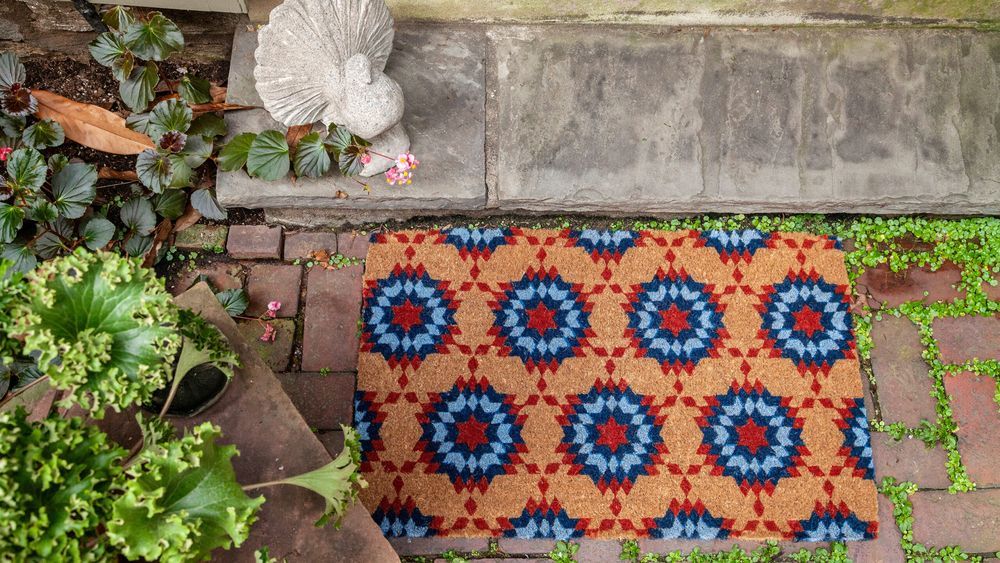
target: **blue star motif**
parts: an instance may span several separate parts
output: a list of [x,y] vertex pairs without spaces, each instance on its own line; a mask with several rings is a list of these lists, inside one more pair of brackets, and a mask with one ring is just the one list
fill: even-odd
[[534,506],[524,509],[519,517],[509,519],[510,528],[503,532],[504,537],[514,537],[524,539],[549,538],[557,540],[566,540],[583,536],[584,530],[578,528],[579,519],[572,518],[556,503],[552,506]]
[[659,415],[659,409],[650,404],[652,398],[636,394],[628,387],[618,388],[599,384],[588,393],[569,397],[569,405],[563,405],[563,415],[558,417],[564,435],[558,451],[567,453],[563,462],[572,464],[571,473],[589,476],[603,494],[609,487],[614,493],[619,489],[629,490],[639,476],[656,473],[654,465],[660,462],[660,454],[668,452],[659,431],[667,417]]
[[750,389],[735,387],[725,394],[709,398],[709,406],[702,409],[704,416],[697,419],[703,435],[701,451],[707,455],[709,462],[722,469],[722,474],[731,477],[743,488],[772,488],[783,478],[796,475],[795,467],[801,462],[800,456],[807,450],[801,435],[801,420],[797,419],[789,407],[782,404],[782,399],[761,388]]
[[863,521],[844,507],[838,510],[831,506],[824,510],[819,506],[809,519],[798,522],[800,530],[796,531],[794,539],[798,541],[856,541],[874,539],[876,526],[872,523]]
[[427,462],[430,470],[447,475],[457,489],[477,486],[484,489],[495,477],[514,471],[510,465],[520,460],[519,454],[527,450],[521,435],[524,420],[513,405],[513,397],[499,393],[486,383],[459,380],[455,387],[439,396],[433,403],[426,405],[422,414],[417,417],[423,432],[416,448],[423,453],[420,461]]
[[661,271],[649,282],[644,283],[628,296],[628,301],[624,306],[629,318],[625,336],[631,338],[638,355],[656,359],[663,367],[679,371],[683,369],[690,371],[703,359],[712,355],[721,337],[725,335],[723,320],[723,307],[713,296],[709,287],[688,277],[683,271],[679,273],[672,271],[666,274]]
[[770,235],[754,229],[745,230],[713,230],[703,231],[700,235],[700,240],[707,246],[716,250],[724,262],[731,260],[737,261],[741,258],[748,263],[759,249],[766,248]]
[[488,256],[501,246],[506,245],[508,237],[512,236],[512,231],[508,228],[475,229],[461,228],[453,228],[440,231],[444,238],[444,242],[453,246],[458,250],[463,258],[468,255],[477,256],[481,255]]
[[363,460],[367,461],[372,453],[382,449],[382,445],[380,431],[386,415],[374,407],[372,399],[376,393],[372,392],[356,391],[354,398],[354,428],[358,435]]
[[705,540],[726,539],[729,535],[729,530],[723,527],[724,519],[714,517],[709,511],[702,506],[697,507],[669,509],[662,518],[654,518],[655,527],[649,529],[650,537],[656,539],[698,539]]
[[437,534],[433,527],[433,518],[425,515],[416,507],[414,502],[411,498],[407,498],[406,503],[383,501],[372,514],[372,518],[379,526],[383,534],[387,537],[427,537]]
[[866,479],[874,479],[874,466],[869,427],[863,398],[849,399],[850,406],[845,417],[838,423],[844,436],[842,449],[846,454],[851,465],[860,471],[862,477]]
[[571,231],[567,234],[575,246],[583,249],[595,259],[600,258],[607,260],[619,261],[629,249],[635,247],[640,234],[634,231],[622,230],[613,231],[588,229]]
[[562,279],[554,268],[547,272],[529,270],[522,279],[502,286],[503,292],[496,303],[490,303],[494,310],[494,326],[490,331],[504,351],[521,359],[527,366],[554,369],[565,359],[577,356],[581,345],[591,333],[589,320],[590,306],[577,288]]
[[386,278],[370,282],[365,291],[364,302],[362,340],[364,350],[379,353],[391,364],[418,364],[430,354],[440,352],[449,341],[456,324],[454,316],[458,305],[451,292],[446,290],[447,283],[432,278],[421,266],[402,268],[398,265],[391,275]]
[[810,275],[790,276],[775,286],[764,299],[761,329],[768,343],[784,357],[792,361],[802,369],[827,370],[840,359],[853,358],[854,341],[852,331],[852,320],[849,310],[850,306],[845,287],[827,283],[822,277],[814,273]]

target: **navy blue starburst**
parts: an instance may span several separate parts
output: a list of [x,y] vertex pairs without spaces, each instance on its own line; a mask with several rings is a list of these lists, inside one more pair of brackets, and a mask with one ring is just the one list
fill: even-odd
[[569,404],[562,407],[563,415],[556,418],[563,429],[564,435],[558,451],[567,453],[563,462],[571,464],[571,474],[581,474],[589,476],[602,492],[610,488],[614,493],[623,488],[627,494],[638,476],[656,474],[655,465],[661,461],[660,455],[668,451],[659,432],[667,417],[659,415],[659,408],[652,404],[652,398],[637,394],[623,384],[617,387],[598,384],[587,393],[569,397]]
[[433,278],[420,266],[414,268],[408,265],[404,268],[397,266],[387,278],[369,281],[364,293],[362,350],[381,354],[392,365],[417,365],[431,354],[441,352],[457,330],[455,316],[458,303],[454,298],[454,292],[447,290],[447,283]]
[[714,517],[704,506],[699,503],[692,505],[687,501],[683,507],[674,501],[663,517],[653,519],[654,525],[648,529],[650,537],[656,539],[684,539],[718,540],[729,538],[729,531],[725,526],[724,519]]
[[454,387],[425,406],[418,419],[423,433],[415,449],[421,452],[421,461],[428,463],[428,471],[446,474],[457,489],[476,487],[483,489],[497,476],[514,472],[513,464],[520,460],[519,454],[527,450],[521,434],[524,418],[513,404],[513,397],[498,392],[485,382],[467,381],[460,379]]
[[860,519],[844,505],[836,507],[831,504],[826,507],[818,504],[816,509],[809,519],[803,520],[793,524],[795,541],[857,541],[874,539],[877,532],[877,522],[867,522]]
[[628,250],[636,246],[636,243],[640,236],[639,232],[624,230],[618,230],[614,231],[589,229],[569,231],[568,236],[574,246],[584,249],[594,260],[601,259],[619,262]]
[[494,311],[494,326],[490,331],[503,351],[519,358],[530,368],[555,369],[564,360],[581,354],[581,346],[592,333],[589,319],[591,306],[576,286],[564,281],[554,268],[548,271],[529,270],[521,279],[502,286],[503,292],[496,302],[490,303]]
[[839,410],[844,415],[841,419],[836,421],[845,438],[840,452],[847,458],[847,465],[856,469],[856,475],[866,479],[874,479],[874,466],[869,427],[863,398],[845,399],[848,404],[848,408]]
[[781,356],[794,362],[800,369],[827,371],[839,360],[854,357],[853,351],[855,346],[849,298],[846,287],[827,283],[823,277],[813,272],[809,274],[790,275],[766,294],[763,298],[761,333],[767,344],[779,352]]
[[440,231],[444,238],[444,242],[455,247],[463,258],[470,256],[487,258],[500,247],[508,244],[508,240],[512,235],[510,228],[470,229],[466,228],[453,228]]
[[699,235],[699,239],[704,245],[717,251],[723,262],[737,262],[741,260],[745,262],[750,262],[754,254],[759,250],[767,247],[771,235],[754,229],[744,230],[712,230],[704,231]]
[[693,369],[699,362],[713,354],[725,332],[723,321],[723,306],[712,293],[711,288],[692,279],[683,271],[664,273],[661,269],[652,280],[635,288],[624,305],[628,320],[625,336],[630,337],[639,356],[654,358],[664,367],[676,371]]
[[536,504],[532,499],[520,516],[506,520],[503,533],[504,537],[514,537],[524,539],[548,538],[558,540],[566,540],[583,536],[584,531],[580,525],[581,520],[570,517],[557,500],[550,504],[544,502]]
[[412,498],[407,498],[405,503],[401,503],[397,500],[391,503],[384,499],[372,514],[373,519],[386,537],[426,537],[436,535],[436,531],[433,526],[433,517],[425,516],[416,506]]
[[783,478],[797,475],[802,456],[808,452],[801,434],[803,422],[783,400],[760,387],[751,388],[734,386],[725,394],[711,397],[698,422],[704,438],[699,451],[725,475],[733,478],[744,489],[771,489]]

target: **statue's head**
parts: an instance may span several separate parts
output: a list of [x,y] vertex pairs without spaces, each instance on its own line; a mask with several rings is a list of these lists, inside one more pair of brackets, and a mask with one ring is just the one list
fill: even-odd
[[339,124],[346,126],[351,132],[364,138],[372,138],[384,132],[402,120],[404,106],[402,90],[398,84],[382,72],[373,68],[370,59],[362,54],[355,54],[344,65],[342,78],[337,85],[338,91],[334,96],[339,102],[334,104],[333,108],[340,120]]

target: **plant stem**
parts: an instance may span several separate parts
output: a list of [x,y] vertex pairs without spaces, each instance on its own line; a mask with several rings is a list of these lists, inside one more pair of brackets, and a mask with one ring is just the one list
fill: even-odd
[[180,379],[175,376],[174,381],[173,381],[167,398],[158,416],[162,419],[167,414],[168,410],[172,403],[175,397],[177,391],[179,387]]
[[276,481],[271,481],[254,484],[243,486],[242,489],[244,491],[248,491],[260,488],[279,485],[286,484],[283,480],[278,480]]

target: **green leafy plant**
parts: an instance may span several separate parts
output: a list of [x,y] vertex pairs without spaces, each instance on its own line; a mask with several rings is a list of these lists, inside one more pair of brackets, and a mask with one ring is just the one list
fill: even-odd
[[107,252],[88,252],[80,248],[74,254],[45,263],[27,276],[26,299],[14,307],[14,321],[7,333],[24,338],[24,354],[37,354],[39,370],[49,376],[54,387],[68,391],[67,400],[79,404],[99,418],[107,406],[119,411],[132,404],[146,402],[153,391],[167,384],[172,360],[181,340],[177,333],[178,314],[163,286],[152,271],[144,269],[132,260]]
[[572,563],[576,561],[576,554],[581,546],[578,543],[562,541],[558,541],[548,555],[551,560],[557,563]]
[[129,478],[123,485],[124,493],[114,501],[112,518],[107,523],[109,542],[128,558],[167,561],[206,560],[213,549],[240,545],[248,537],[250,528],[264,499],[248,497],[237,482],[230,459],[237,453],[235,447],[215,444],[222,432],[209,423],[202,423],[180,439],[145,447],[126,472]]
[[103,432],[77,418],[51,418],[30,424],[23,409],[12,412],[0,413],[0,510],[0,551],[7,561],[99,561],[111,558],[103,541],[98,541],[102,524],[107,521],[112,511],[114,484],[122,473],[120,463],[126,452],[110,442]]

